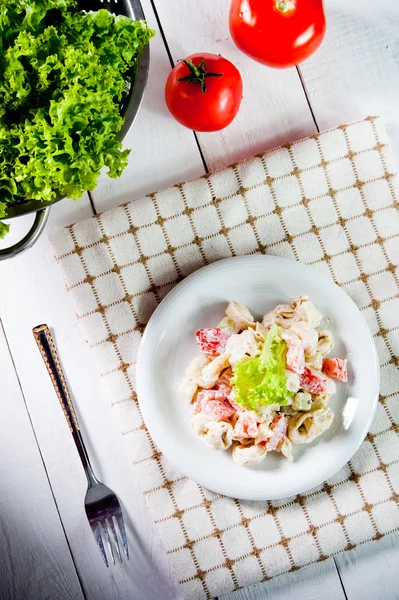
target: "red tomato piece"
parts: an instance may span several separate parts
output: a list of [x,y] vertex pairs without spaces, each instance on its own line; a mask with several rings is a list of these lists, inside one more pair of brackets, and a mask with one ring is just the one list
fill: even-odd
[[347,360],[338,358],[324,358],[322,369],[325,374],[338,380],[346,383],[348,381],[347,364]]
[[204,390],[198,393],[194,408],[195,412],[202,412],[211,419],[218,420],[224,420],[229,418],[236,412],[228,401],[225,395],[222,391],[214,390]]
[[215,388],[219,390],[223,391],[228,399],[232,393],[232,387],[230,383],[230,381],[232,377],[232,373],[231,369],[227,369],[219,378],[215,385]]
[[231,35],[238,48],[252,58],[271,67],[284,68],[294,66],[306,59],[319,47],[325,34],[326,26],[322,0],[231,0],[229,23]]
[[165,89],[165,98],[168,109],[177,121],[189,129],[202,132],[218,131],[224,128],[232,122],[238,112],[242,100],[243,88],[241,76],[237,68],[228,60],[219,55],[207,53],[198,53],[178,62],[168,76]]
[[240,413],[248,411],[247,407],[237,404],[235,400],[234,390],[232,387],[230,382],[233,375],[231,368],[226,369],[218,380],[215,385],[215,389],[222,391],[226,396],[229,402],[236,411]]
[[258,426],[257,422],[256,417],[251,411],[240,413],[238,420],[235,425],[233,435],[237,438],[256,438],[258,434]]
[[271,428],[273,432],[272,436],[262,444],[266,447],[267,451],[272,451],[276,449],[282,441],[286,435],[288,427],[288,417],[281,415],[274,419]]
[[303,390],[316,395],[321,394],[326,391],[328,380],[326,376],[319,372],[313,369],[306,366],[302,375],[300,379],[300,388]]
[[288,345],[286,356],[286,365],[288,369],[300,375],[303,373],[305,366],[305,362],[304,347],[302,343],[300,344],[296,344]]
[[201,329],[196,332],[196,340],[200,351],[204,354],[215,356],[223,353],[226,346],[227,340],[231,337],[232,333],[218,328],[207,328],[205,329]]

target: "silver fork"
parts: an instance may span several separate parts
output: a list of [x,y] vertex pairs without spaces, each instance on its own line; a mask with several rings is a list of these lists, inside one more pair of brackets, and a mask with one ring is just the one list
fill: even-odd
[[114,545],[119,559],[122,563],[122,556],[115,523],[117,525],[125,556],[129,559],[126,534],[122,512],[120,504],[114,492],[98,480],[94,474],[82,437],[70,394],[52,336],[47,325],[41,325],[33,328],[33,333],[51,379],[70,429],[86,474],[88,485],[84,506],[88,520],[106,566],[108,567],[108,560],[104,545],[103,538],[115,565]]

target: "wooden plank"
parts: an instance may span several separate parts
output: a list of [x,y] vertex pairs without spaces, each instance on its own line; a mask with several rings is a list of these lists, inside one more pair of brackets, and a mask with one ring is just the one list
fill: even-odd
[[0,362],[2,370],[1,397],[0,475],[1,486],[0,503],[0,599],[5,600],[38,600],[63,599],[74,600],[83,599],[83,595],[39,451],[16,375],[3,331],[0,322]]
[[365,600],[363,598],[399,600],[399,573],[398,569],[399,559],[399,533],[394,533],[376,542],[362,545],[351,551],[339,555],[335,559],[346,594],[348,600]]
[[371,114],[381,114],[388,128],[395,153],[399,157],[399,114],[397,109],[399,94],[399,68],[397,38],[399,23],[399,5],[397,0],[386,0],[382,2],[364,2],[364,0],[326,0],[327,33],[322,45],[314,55],[300,67],[303,79],[313,111],[320,129],[326,129],[344,122],[355,120]]
[[253,585],[238,591],[221,596],[218,600],[286,600],[289,598],[295,598],[295,600],[328,600],[344,600],[345,596],[333,559],[306,567],[297,572],[282,575],[262,584]]
[[[264,150],[313,134],[316,130],[296,69],[284,70],[276,70],[267,68],[247,57],[237,49],[231,39],[228,27],[228,3],[210,0],[182,2],[178,0],[155,0],[155,4],[172,57],[174,62],[195,52],[203,51],[219,54],[232,61],[241,72],[244,88],[242,105],[236,118],[230,126],[220,132],[198,134],[198,139],[209,170],[215,170]],[[163,74],[163,82],[166,79],[169,69]]]
[[[149,520],[119,431],[115,425],[108,402],[101,398],[97,373],[88,347],[82,341],[75,316],[58,267],[52,256],[52,251],[45,235],[34,248],[17,258],[0,263],[0,312],[44,461],[85,595],[88,600],[106,600],[147,598],[151,600],[161,597],[170,600],[178,598],[177,586],[156,532]],[[52,328],[71,389],[74,394],[81,425],[96,472],[119,496],[127,514],[128,536],[132,559],[128,562],[109,569],[105,568],[83,510],[86,480],[69,430],[32,335],[32,327],[46,321]],[[57,228],[77,220],[89,217],[92,213],[89,202],[83,201],[76,206],[71,202],[64,201],[53,207],[48,229]],[[24,437],[16,435],[16,441],[21,447],[24,443]],[[24,223],[16,222],[15,229],[22,227]]]

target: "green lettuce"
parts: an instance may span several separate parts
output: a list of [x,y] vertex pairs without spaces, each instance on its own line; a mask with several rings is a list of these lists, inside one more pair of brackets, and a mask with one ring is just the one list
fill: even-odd
[[[4,238],[7,233],[8,233],[9,229],[10,226],[0,221],[0,239]],[[4,203],[0,202],[0,218],[4,218],[6,215],[6,206]]]
[[6,205],[20,198],[50,201],[61,195],[77,200],[85,191],[94,189],[101,169],[106,167],[110,177],[118,178],[126,166],[130,150],[124,149],[116,136],[122,127],[121,107],[126,100],[128,87],[134,85],[140,52],[154,34],[143,21],[135,21],[123,16],[115,17],[105,9],[91,14],[76,10],[76,0],[0,0],[0,201]]
[[232,383],[237,404],[255,411],[261,406],[267,406],[273,404],[285,405],[292,396],[292,392],[287,391],[287,381],[285,367],[286,343],[278,336],[281,328],[274,324],[267,335],[260,355],[250,358],[244,359],[237,364],[233,371]]

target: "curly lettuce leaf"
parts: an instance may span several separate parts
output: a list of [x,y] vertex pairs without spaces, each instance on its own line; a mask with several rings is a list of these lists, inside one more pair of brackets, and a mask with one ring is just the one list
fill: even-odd
[[287,391],[287,381],[285,367],[286,343],[279,336],[280,328],[274,323],[267,335],[260,355],[243,360],[234,368],[232,382],[236,402],[242,406],[256,411],[260,406],[267,406],[273,404],[285,405],[292,396],[292,392]]
[[129,150],[123,148],[117,136],[122,127],[121,107],[126,97],[128,87],[134,84],[140,52],[154,34],[143,21],[133,21],[126,17],[115,17],[105,9],[92,14],[75,10],[76,0],[17,0],[11,3],[6,0],[0,0],[0,198],[5,205],[21,198],[49,201],[61,195],[76,199],[85,191],[94,189],[101,169],[106,167],[110,177],[118,178],[127,165]]
[[[7,233],[8,233],[9,229],[9,225],[4,223],[0,221],[0,239],[4,238]],[[2,218],[6,216],[6,206],[4,203],[0,202],[0,218]]]

